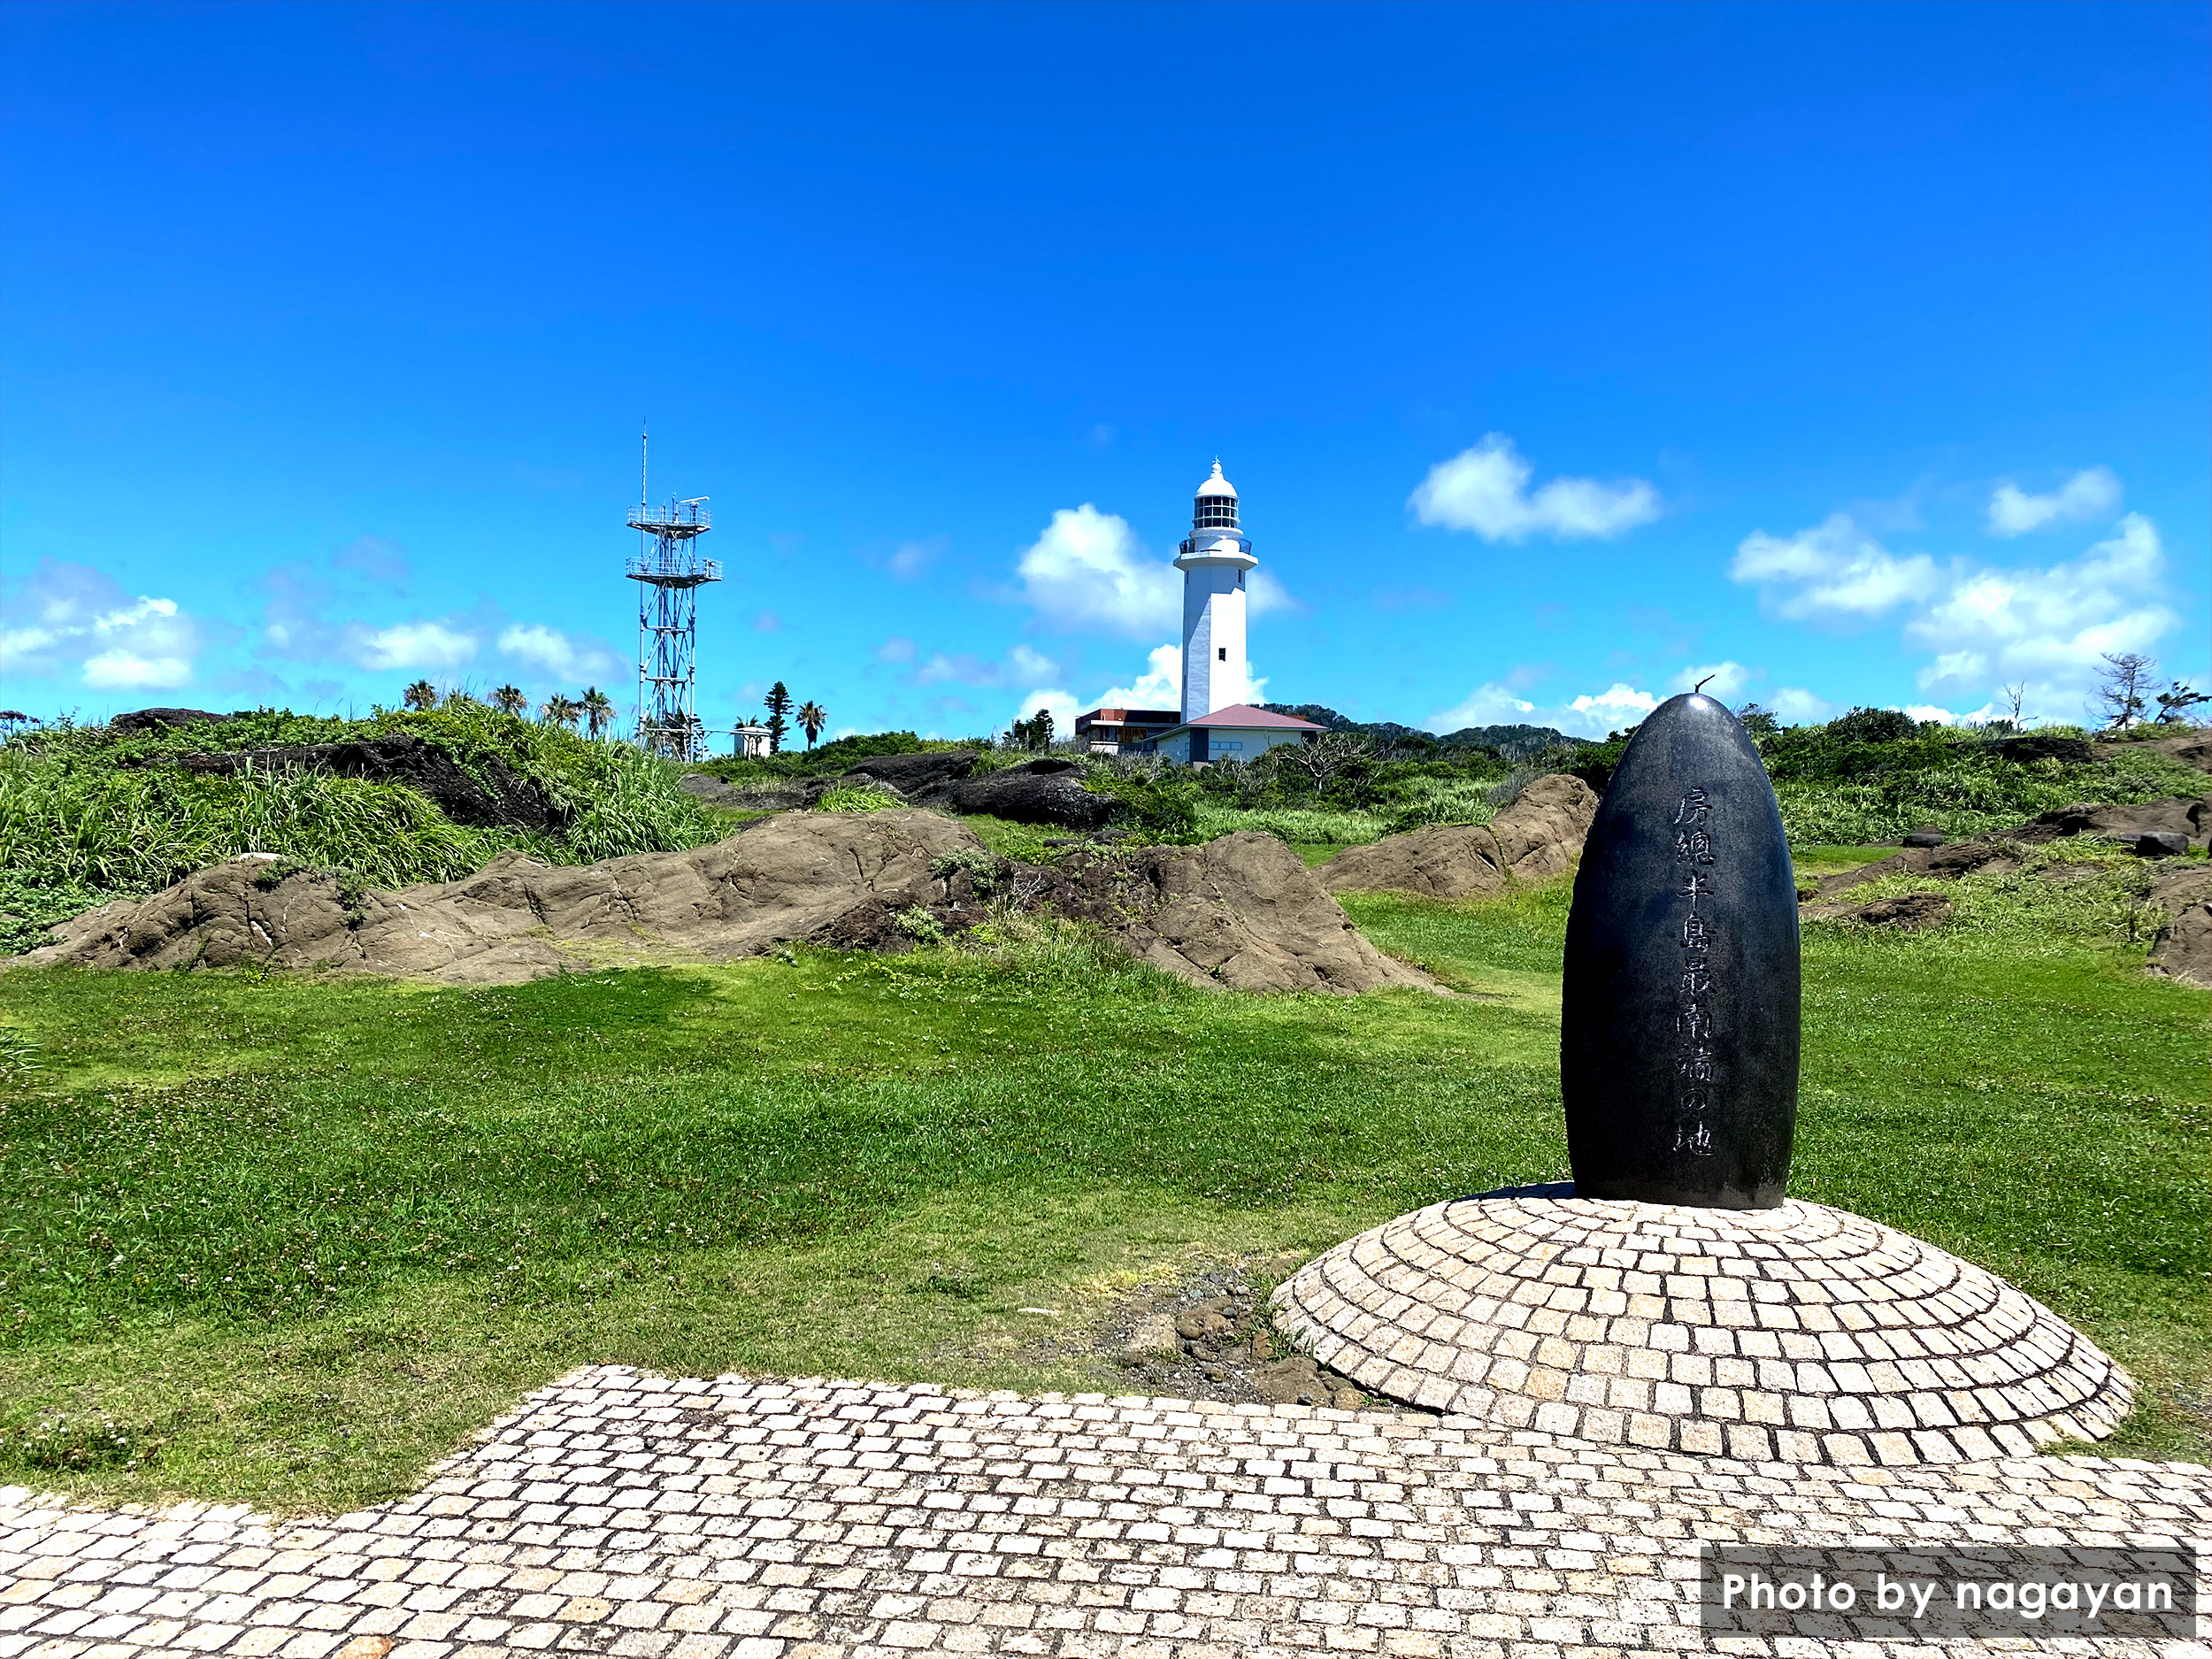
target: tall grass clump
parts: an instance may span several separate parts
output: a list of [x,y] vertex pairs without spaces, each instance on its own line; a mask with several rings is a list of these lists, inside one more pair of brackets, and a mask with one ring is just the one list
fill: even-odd
[[1985,743],[1952,742],[1930,756],[1873,759],[1855,774],[1793,767],[1787,754],[1768,757],[1785,827],[1794,844],[1866,844],[1893,841],[1910,830],[1931,825],[1947,835],[1961,836],[2013,827],[2047,812],[2082,802],[2124,805],[2204,791],[2205,775],[2156,752],[2125,748],[2085,763],[2047,758],[2020,764],[1996,757]]
[[[243,852],[266,852],[379,888],[462,878],[511,847],[561,864],[702,845],[723,833],[719,819],[677,787],[678,769],[634,749],[458,702],[432,711],[381,712],[366,720],[328,719],[268,711],[158,733],[123,733],[104,726],[50,728],[0,744],[0,953],[31,949],[54,924],[113,898],[141,896]],[[494,762],[536,789],[565,826],[554,831],[459,826],[414,788],[293,769],[198,774],[164,763],[180,756],[398,735],[419,735],[488,787]]]
[[1202,797],[1195,809],[1200,840],[1246,830],[1260,831],[1294,844],[1358,845],[1372,841],[1389,832],[1392,819],[1379,812],[1290,807],[1236,807]]

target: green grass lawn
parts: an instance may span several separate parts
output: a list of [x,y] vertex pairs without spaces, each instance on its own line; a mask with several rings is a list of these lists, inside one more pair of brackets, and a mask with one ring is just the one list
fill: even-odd
[[[880,958],[803,953],[726,967],[609,972],[498,989],[433,989],[365,979],[13,971],[0,983],[0,1478],[116,1496],[180,1492],[291,1509],[352,1504],[410,1488],[423,1465],[526,1391],[580,1362],[611,1359],[695,1375],[733,1369],[1036,1387],[1125,1387],[1111,1364],[1052,1340],[1095,1318],[1121,1294],[1236,1256],[1276,1271],[1352,1232],[1440,1197],[1566,1173],[1555,1071],[1563,883],[1468,907],[1356,895],[1348,906],[1377,941],[1475,995],[1333,999],[1213,995],[1066,945]],[[2212,995],[2143,978],[2091,887],[1991,883],[1949,933],[1901,939],[1838,926],[1808,933],[1806,1079],[1793,1191],[1895,1224],[2000,1271],[2089,1330],[2147,1381],[2149,1400],[2115,1449],[2202,1457],[2208,1448],[2205,1042]]]

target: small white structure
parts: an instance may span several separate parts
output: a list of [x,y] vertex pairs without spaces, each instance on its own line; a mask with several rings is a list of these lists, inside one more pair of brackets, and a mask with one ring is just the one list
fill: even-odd
[[760,758],[767,757],[770,752],[770,732],[764,725],[743,724],[733,728],[733,747],[738,756],[744,758]]
[[1275,746],[1314,741],[1326,729],[1316,723],[1240,703],[1219,709],[1173,727],[1146,744],[1146,750],[1182,764],[1208,764],[1231,760],[1251,761]]
[[1239,495],[1216,460],[1210,477],[1201,485],[1195,496],[1192,533],[1181,544],[1175,565],[1185,572],[1181,718],[1190,723],[1232,706],[1243,705],[1249,694],[1247,656],[1247,573],[1257,565],[1250,543],[1239,526]]

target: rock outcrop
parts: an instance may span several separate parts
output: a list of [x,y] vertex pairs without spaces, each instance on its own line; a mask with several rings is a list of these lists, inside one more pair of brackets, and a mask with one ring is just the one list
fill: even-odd
[[2212,797],[2176,797],[2133,805],[2116,806],[2081,803],[2045,813],[2033,821],[2009,833],[2013,839],[2033,845],[2073,836],[2088,836],[2134,844],[2148,834],[2180,833],[2193,846],[2203,847],[2212,828]]
[[856,763],[843,774],[842,781],[870,780],[890,787],[909,797],[917,797],[933,788],[967,778],[972,771],[977,757],[975,751],[956,750],[872,757]]
[[1154,848],[1102,854],[1080,849],[1051,866],[1052,885],[1039,900],[1057,912],[1106,926],[1138,957],[1188,982],[1210,988],[1354,994],[1394,987],[1437,988],[1427,976],[1378,951],[1360,933],[1295,852],[1272,835],[1240,831],[1200,846]]
[[186,708],[158,707],[117,714],[108,722],[111,731],[127,733],[158,731],[188,725],[221,723],[234,717],[216,711]]
[[2170,918],[2156,935],[2147,964],[2149,972],[2199,986],[2212,987],[2212,864],[2193,864],[2168,869],[2154,880],[2150,898],[2165,910]]
[[1855,905],[1847,903],[1819,904],[1806,907],[1802,912],[1804,919],[1852,920],[1871,926],[1885,926],[1909,932],[1940,926],[1949,922],[1955,910],[1952,900],[1941,895],[1919,893],[1897,895]]
[[144,901],[113,902],[63,926],[55,942],[16,962],[115,969],[266,966],[371,972],[454,983],[503,984],[604,965],[746,956],[795,941],[838,949],[905,949],[912,941],[902,918],[926,910],[935,929],[954,934],[983,919],[991,897],[1094,922],[1141,959],[1209,989],[1348,993],[1433,982],[1371,947],[1287,846],[1249,832],[1196,848],[1154,848],[1126,854],[1081,848],[1050,867],[1014,866],[995,858],[957,819],[930,810],[894,809],[866,814],[787,814],[763,819],[714,846],[563,868],[511,851],[466,879],[383,892],[349,892],[328,872],[300,870],[270,855],[248,855],[207,869]]
[[[539,830],[560,827],[565,817],[538,787],[492,755],[479,757],[472,772],[442,747],[410,733],[326,744],[293,745],[121,760],[123,767],[174,765],[186,772],[205,774],[234,774],[244,772],[306,771],[375,782],[405,784],[425,795],[455,823],[477,827],[508,826]],[[145,714],[173,714],[191,711],[149,710]]]
[[1536,779],[1487,826],[1438,826],[1394,835],[1339,854],[1318,870],[1321,884],[1331,891],[1395,890],[1448,900],[1498,893],[1513,881],[1540,881],[1572,869],[1595,815],[1599,797],[1585,781],[1562,773]]
[[975,777],[964,777],[910,794],[919,804],[944,807],[959,812],[987,814],[1016,822],[1088,832],[1102,827],[1119,813],[1119,803],[1110,797],[1094,794],[1083,786],[1080,764],[1065,758],[1048,757]]
[[870,757],[841,773],[733,786],[705,773],[686,774],[680,787],[716,805],[763,811],[812,807],[833,789],[874,788],[903,803],[960,813],[987,814],[1011,821],[1086,832],[1102,828],[1121,812],[1119,802],[1086,789],[1079,763],[1053,756],[976,776],[974,751],[947,751]]
[[789,941],[832,940],[854,911],[875,913],[942,897],[931,864],[941,854],[982,849],[972,833],[940,814],[897,810],[865,815],[794,815],[767,819],[726,841],[687,852],[638,855],[583,866],[553,866],[511,851],[465,880],[349,895],[328,872],[293,871],[271,856],[250,855],[200,872],[143,902],[111,903],[64,926],[58,941],[19,960],[108,968],[267,965],[351,970],[462,983],[510,983],[610,962],[750,956]]
[[2123,753],[2145,750],[2162,754],[2200,771],[2212,772],[2212,732],[2203,727],[2184,728],[2167,736],[2119,743],[2096,743],[2096,758],[2107,758]]
[[1810,888],[1800,888],[1801,899],[1824,900],[1847,890],[1891,875],[1921,875],[1947,880],[1978,873],[2003,874],[2019,867],[2025,851],[2022,845],[2008,837],[1993,836],[1947,843],[1934,848],[1908,846],[1899,854],[1818,879]]
[[2024,765],[2047,758],[2071,764],[2089,763],[2097,758],[2089,739],[2055,733],[2038,731],[1997,739],[1989,747],[2001,758]]

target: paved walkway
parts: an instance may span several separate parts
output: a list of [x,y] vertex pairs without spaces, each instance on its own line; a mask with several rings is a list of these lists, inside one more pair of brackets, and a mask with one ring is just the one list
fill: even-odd
[[[1081,1396],[973,1395],[926,1388],[742,1379],[672,1380],[605,1366],[580,1371],[534,1396],[407,1501],[334,1519],[276,1524],[239,1509],[187,1505],[160,1513],[72,1509],[19,1489],[0,1490],[0,1659],[196,1653],[433,1659],[513,1651],[788,1659],[940,1652],[1099,1655],[1431,1654],[1537,1659],[1619,1649],[1706,1650],[1694,1607],[1696,1540],[1843,1544],[1970,1541],[2138,1548],[2212,1539],[2212,1472],[2196,1466],[2029,1458],[1890,1470],[1730,1462],[1421,1416]],[[1723,1639],[1724,1647],[1794,1659],[1869,1659],[1891,1645],[1851,1640],[1839,1620],[1832,1640]],[[2069,1640],[2067,1651],[2212,1655],[2212,1644]],[[1951,1645],[1984,1659],[1986,1642]]]

